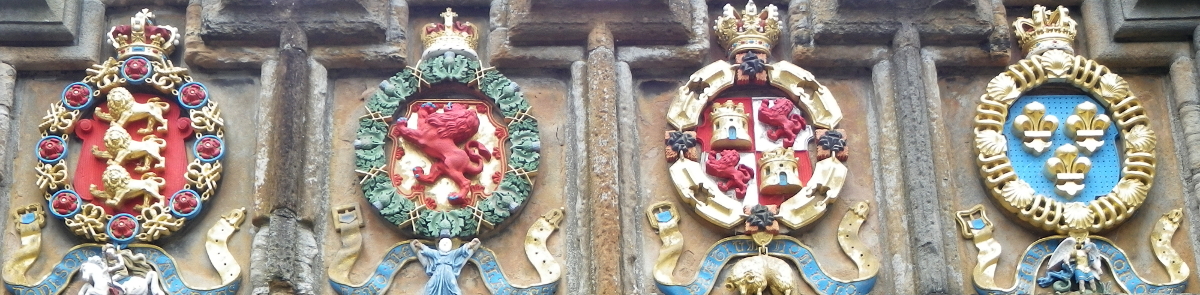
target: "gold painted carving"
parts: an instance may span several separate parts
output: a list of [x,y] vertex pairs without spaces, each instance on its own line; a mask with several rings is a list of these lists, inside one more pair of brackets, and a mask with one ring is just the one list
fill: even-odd
[[53,133],[58,134],[69,134],[73,129],[75,121],[79,118],[80,114],[79,110],[70,111],[59,102],[51,103],[51,108],[47,111],[47,115],[42,118],[42,123],[38,125],[43,136]]
[[560,208],[549,211],[541,216],[530,228],[525,239],[525,251],[528,259],[538,273],[541,280],[539,284],[547,284],[558,280],[562,275],[562,266],[555,258],[547,248],[546,242],[551,234],[559,228],[559,225],[564,217],[563,208]]
[[768,5],[760,12],[752,0],[748,2],[741,14],[731,4],[726,4],[723,8],[723,13],[715,21],[714,29],[717,37],[721,44],[731,56],[747,51],[753,51],[770,55],[770,49],[779,38],[780,34],[777,6]]
[[362,229],[365,225],[362,218],[360,209],[357,203],[350,204],[336,207],[332,209],[334,227],[340,238],[341,246],[333,256],[333,265],[328,272],[329,276],[335,281],[348,282],[352,267],[357,260],[362,248]]
[[1184,261],[1170,244],[1175,233],[1181,224],[1183,217],[1182,208],[1177,208],[1162,215],[1155,226],[1152,230],[1149,238],[1153,252],[1166,269],[1170,280],[1167,284],[1178,284],[1188,279],[1190,273],[1190,269]]
[[197,110],[192,110],[189,115],[193,129],[200,130],[205,133],[214,134],[219,137],[223,137],[223,128],[224,122],[221,116],[220,110],[217,106],[217,102],[210,100],[205,106]]
[[780,61],[767,66],[770,84],[786,92],[793,101],[799,101],[802,108],[811,116],[813,124],[821,128],[834,129],[843,117],[840,108],[830,92],[825,86],[816,81],[812,73],[786,61]]
[[859,236],[860,229],[868,214],[869,204],[863,200],[851,206],[851,207],[843,217],[838,228],[838,239],[839,245],[843,251],[855,264],[859,271],[859,278],[863,278],[874,277],[878,272],[880,267],[878,258],[870,252],[867,251],[867,247],[861,240]]
[[201,199],[206,202],[214,193],[217,187],[216,183],[220,180],[223,167],[220,162],[206,163],[202,163],[197,159],[191,162],[187,168],[187,172],[184,177],[188,180],[185,188],[193,189],[201,194]]
[[[40,204],[31,204],[26,206],[14,209],[11,215],[14,226],[20,239],[20,246],[11,254],[11,258],[3,263],[3,279],[5,282],[23,285],[28,284],[25,274],[38,257],[40,251],[41,241],[41,230],[45,224],[45,218],[46,212]],[[21,222],[24,215],[33,214],[33,220],[28,223]]]
[[162,186],[166,184],[165,179],[161,177],[157,177],[152,171],[145,174],[139,179],[133,179],[126,169],[118,164],[110,163],[102,175],[102,181],[104,185],[104,189],[100,191],[94,183],[88,188],[92,195],[100,199],[104,199],[106,204],[110,206],[117,206],[123,203],[127,200],[135,198],[139,196],[143,197],[143,204],[137,208],[149,207],[151,203],[160,203],[166,198],[159,193]]
[[800,191],[803,187],[799,177],[797,160],[792,149],[785,147],[780,147],[763,153],[759,160],[760,175],[764,178],[760,180],[760,192],[767,194],[794,194]]
[[797,194],[780,205],[777,219],[789,228],[801,228],[814,222],[824,215],[829,204],[835,200],[844,184],[848,170],[837,157],[831,157],[817,162],[814,166],[814,173],[803,189]]
[[[95,113],[96,118],[103,121],[110,122],[115,126],[124,126],[130,122],[146,119],[146,127],[137,131],[141,134],[150,134],[153,132],[161,132],[166,131],[167,123],[163,116],[169,109],[170,105],[157,97],[152,97],[145,103],[138,103],[129,91],[123,87],[116,87],[110,91],[107,97],[107,105],[111,114],[98,109]],[[155,123],[159,124],[157,128],[154,127]]]
[[[679,230],[680,215],[671,202],[659,202],[649,206],[645,213],[651,227],[656,230],[662,243],[654,267],[654,278],[658,283],[671,285],[679,285],[674,278],[673,273],[683,249],[684,236]],[[880,265],[877,257],[866,251],[867,248],[860,238],[859,231],[867,216],[869,207],[866,202],[859,202],[852,206],[847,212],[838,226],[838,243],[844,254],[848,256],[854,263],[859,272],[858,277],[854,280],[859,280],[875,276],[878,272]],[[732,239],[753,239],[749,236],[742,235],[721,240],[717,244]],[[802,244],[794,238],[786,235],[775,235],[774,239],[787,239]],[[669,212],[672,218],[665,220],[659,220],[658,213]],[[831,279],[840,282],[849,282],[847,280],[831,277]],[[785,269],[793,269],[786,263],[779,267]],[[737,268],[736,264],[730,273],[735,273]],[[741,286],[740,282],[734,286]]]
[[717,61],[702,68],[690,76],[689,82],[678,89],[679,94],[669,107],[667,114],[668,121],[679,130],[686,130],[694,128],[698,124],[701,111],[711,99],[722,91],[733,85],[735,76],[732,65],[723,60]]
[[236,260],[228,249],[227,242],[230,236],[239,229],[240,225],[245,219],[245,208],[233,209],[226,214],[208,230],[205,246],[209,259],[221,278],[223,286],[229,284],[235,280],[240,276],[241,269]]
[[681,158],[670,166],[669,172],[677,191],[686,204],[692,205],[702,218],[724,228],[732,228],[745,219],[742,203],[719,190],[717,184],[708,177],[702,165],[697,162],[685,158]]
[[[1121,151],[1123,160],[1121,179],[1112,192],[1087,203],[1087,208],[1092,211],[1096,219],[1087,229],[1093,233],[1112,228],[1132,215],[1141,204],[1153,182],[1156,162],[1154,152],[1156,141],[1154,132],[1150,129],[1145,109],[1129,89],[1127,82],[1104,66],[1084,57],[1073,55],[1068,43],[1038,49],[1031,44],[1023,44],[1031,51],[1029,57],[1009,66],[1006,71],[991,80],[976,110],[974,131],[976,136],[977,162],[990,194],[999,201],[1005,209],[1038,228],[1065,234],[1067,230],[1063,220],[1063,206],[1059,201],[1045,196],[1035,195],[1030,199],[1020,184],[1009,159],[996,145],[995,134],[1003,134],[1009,108],[1022,93],[1048,82],[1063,82],[1084,90],[1110,111],[1107,115],[1117,127],[1119,138],[1123,138],[1125,149]],[[1035,20],[1019,20],[1013,25],[1028,24],[1032,30],[1016,30],[1020,36],[1028,35],[1029,41],[1056,39],[1050,34],[1060,29],[1074,29],[1074,21],[1069,18],[1063,8],[1050,12],[1039,6],[1035,10]],[[1073,37],[1074,33],[1057,35]]]
[[1075,140],[1075,145],[1080,148],[1085,154],[1090,155],[1103,145],[1103,137],[1111,122],[1108,116],[1104,114],[1097,114],[1098,109],[1096,105],[1090,102],[1085,102],[1076,106],[1074,114],[1068,118],[1066,124],[1068,136]]
[[782,259],[762,254],[739,260],[730,268],[724,285],[727,289],[736,290],[738,294],[744,295],[765,294],[763,293],[790,295],[794,292],[793,288],[800,283],[793,278],[797,276],[793,267]]
[[102,242],[107,241],[108,237],[104,229],[105,225],[105,221],[111,219],[112,215],[106,215],[104,209],[93,204],[88,203],[82,206],[80,212],[70,219],[66,219],[65,223],[72,232],[87,239]]
[[141,160],[141,164],[137,165],[133,171],[137,172],[146,172],[152,169],[157,171],[165,168],[165,160],[160,154],[161,150],[166,147],[166,141],[153,135],[146,135],[141,141],[133,140],[131,136],[122,126],[112,125],[104,134],[105,151],[100,151],[97,146],[93,146],[91,151],[94,156],[103,159],[108,159],[110,163],[121,165],[130,160]]
[[[54,165],[46,164],[38,164],[34,166],[38,177],[36,184],[44,191],[51,191],[67,187],[67,169],[64,161],[60,161]],[[50,195],[46,194],[45,198],[49,199]]]
[[1024,107],[1022,114],[1018,116],[1014,119],[1013,128],[1016,132],[1016,134],[1023,142],[1023,149],[1027,152],[1036,156],[1041,154],[1048,150],[1052,143],[1051,138],[1058,125],[1058,119],[1052,115],[1046,115],[1046,110],[1044,105],[1038,102],[1032,102]]
[[[680,218],[677,217],[679,213],[670,202],[659,202],[649,206],[646,211],[646,215],[652,228],[657,231],[662,243],[655,264],[653,276],[657,282],[675,282],[674,278],[672,274],[678,262],[678,260],[683,248],[683,235],[678,229]],[[673,218],[664,221],[658,219],[657,214],[668,211]]]
[[1071,198],[1078,196],[1078,193],[1084,189],[1084,182],[1086,175],[1090,170],[1092,165],[1090,159],[1079,155],[1079,149],[1072,145],[1063,145],[1056,149],[1054,156],[1047,160],[1043,171],[1046,177],[1054,182],[1055,186],[1055,192],[1061,196]]
[[710,142],[713,149],[749,150],[752,146],[751,137],[748,132],[749,127],[749,114],[746,113],[744,105],[730,101],[726,101],[723,103],[717,103],[713,105],[710,115],[714,131]]

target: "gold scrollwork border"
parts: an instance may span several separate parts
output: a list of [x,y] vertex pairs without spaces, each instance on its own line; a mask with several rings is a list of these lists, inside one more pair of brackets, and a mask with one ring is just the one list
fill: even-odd
[[1155,133],[1150,127],[1146,109],[1132,92],[1124,79],[1096,61],[1059,50],[1050,50],[1018,62],[990,81],[976,110],[974,128],[977,163],[990,194],[1008,211],[1036,227],[1061,234],[1067,234],[1068,226],[1065,216],[1066,204],[1049,197],[1038,194],[1017,176],[1007,155],[1006,140],[1003,131],[1009,108],[1026,91],[1048,83],[1066,83],[1081,89],[1101,102],[1114,120],[1123,143],[1121,151],[1123,158],[1121,170],[1122,176],[1111,192],[1087,203],[1086,207],[1093,218],[1086,230],[1095,233],[1111,229],[1132,215],[1145,199],[1153,181],[1156,163],[1155,149],[1156,141]]

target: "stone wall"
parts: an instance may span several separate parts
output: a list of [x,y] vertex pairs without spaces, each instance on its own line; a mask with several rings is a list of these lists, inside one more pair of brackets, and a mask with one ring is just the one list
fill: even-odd
[[[356,203],[370,209],[358,185],[352,142],[367,99],[382,81],[421,58],[420,28],[448,6],[481,29],[478,52],[485,67],[494,67],[519,84],[540,123],[542,161],[530,201],[518,219],[500,234],[484,239],[515,284],[534,284],[539,278],[521,253],[524,231],[545,211],[565,207],[565,219],[547,244],[565,270],[559,294],[657,294],[652,274],[660,243],[642,212],[653,202],[672,201],[683,211],[681,227],[688,238],[675,278],[691,278],[709,245],[729,235],[684,208],[671,183],[661,141],[667,124],[666,108],[693,71],[726,56],[710,29],[725,2],[696,0],[566,1],[536,0],[192,0],[39,0],[0,7],[0,210],[7,219],[0,224],[5,250],[20,243],[6,212],[29,203],[44,202],[32,168],[39,121],[64,86],[84,78],[86,68],[115,54],[102,35],[145,7],[157,14],[157,23],[178,26],[183,40],[171,58],[208,87],[223,109],[228,147],[224,178],[208,213],[176,235],[156,243],[181,262],[190,284],[214,285],[220,282],[204,258],[203,233],[231,208],[247,207],[247,222],[228,244],[244,270],[241,294],[331,294],[327,269],[341,244],[330,220],[332,207]],[[795,0],[762,2],[780,7],[783,36],[772,52],[773,60],[786,60],[809,70],[833,93],[846,116],[840,126],[848,135],[851,155],[846,187],[828,215],[794,236],[814,249],[821,264],[836,277],[852,277],[858,272],[835,241],[839,218],[858,200],[870,203],[870,211],[860,236],[881,262],[876,294],[961,294],[974,292],[970,275],[977,249],[959,236],[954,213],[984,203],[1006,254],[998,265],[998,285],[1011,285],[1017,252],[1046,234],[1026,227],[990,200],[975,163],[973,113],[988,81],[1025,56],[1012,33],[1011,21],[1029,14],[1034,4],[1068,7],[1079,24],[1076,53],[1100,62],[1124,77],[1149,111],[1158,137],[1158,179],[1142,209],[1116,230],[1103,234],[1129,253],[1142,275],[1157,282],[1168,278],[1147,246],[1147,234],[1163,212],[1184,207],[1185,222],[1172,243],[1193,270],[1200,265],[1200,154],[1200,98],[1196,73],[1200,68],[1200,6],[1168,1],[1046,0]],[[377,214],[365,210],[364,252],[349,276],[360,282],[378,265],[386,249],[407,238]],[[69,233],[61,221],[50,220],[45,228],[41,256],[28,275],[36,278],[48,273],[63,251],[85,241]],[[415,263],[401,269],[389,293],[406,295],[421,287],[427,278]],[[488,293],[477,270],[468,266],[459,281],[467,294]],[[1200,281],[1191,276],[1186,292],[1200,293]],[[731,294],[718,285],[715,294]]]

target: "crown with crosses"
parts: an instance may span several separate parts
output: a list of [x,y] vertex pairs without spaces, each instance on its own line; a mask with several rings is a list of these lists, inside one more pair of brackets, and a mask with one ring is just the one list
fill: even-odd
[[1033,56],[1052,49],[1059,49],[1073,54],[1072,44],[1077,34],[1076,23],[1069,15],[1068,9],[1061,6],[1052,11],[1047,11],[1046,7],[1035,4],[1031,18],[1020,17],[1013,24],[1015,33],[1028,56]]
[[714,29],[721,44],[729,51],[729,55],[733,56],[739,53],[752,50],[769,55],[771,48],[779,38],[780,34],[778,11],[777,7],[773,5],[768,5],[760,12],[752,0],[750,0],[740,13],[727,3],[724,7],[722,15],[716,19]]
[[451,51],[472,56],[476,56],[474,49],[477,44],[478,35],[478,28],[469,22],[463,22],[454,20],[458,15],[448,8],[440,15],[443,19],[443,23],[431,23],[424,26],[422,36],[422,40],[425,46],[425,50],[422,55],[422,59],[448,51]]
[[116,49],[119,59],[124,59],[131,56],[145,56],[156,60],[160,60],[171,54],[178,43],[178,33],[176,27],[170,26],[153,24],[154,14],[147,9],[143,9],[130,19],[130,25],[120,25],[112,27],[108,34],[108,39]]

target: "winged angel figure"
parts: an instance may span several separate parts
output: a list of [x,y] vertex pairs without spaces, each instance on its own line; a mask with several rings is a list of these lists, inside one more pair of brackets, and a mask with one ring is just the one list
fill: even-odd
[[1102,258],[1096,245],[1086,238],[1079,242],[1074,236],[1063,240],[1051,256],[1048,262],[1049,267],[1045,276],[1037,279],[1038,285],[1043,288],[1053,286],[1055,291],[1062,292],[1074,290],[1083,291],[1102,292],[1098,277],[1103,273],[1101,262]]

